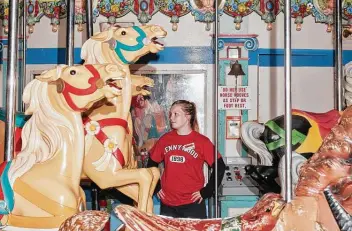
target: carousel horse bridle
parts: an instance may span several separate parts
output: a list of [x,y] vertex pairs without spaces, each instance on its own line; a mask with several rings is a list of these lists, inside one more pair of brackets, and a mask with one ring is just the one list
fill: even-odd
[[84,96],[89,95],[93,93],[98,89],[102,88],[104,85],[103,81],[101,78],[99,73],[93,65],[84,65],[91,73],[93,76],[87,81],[90,85],[90,87],[83,89],[77,88],[71,85],[62,79],[61,78],[55,81],[56,86],[57,84],[57,89],[58,93],[62,93],[69,107],[73,110],[78,112],[82,112],[86,110],[85,108],[79,108],[74,102],[70,94],[78,96]]
[[117,55],[124,64],[133,64],[133,62],[129,62],[124,56],[122,53],[122,50],[129,51],[137,51],[143,48],[144,46],[143,40],[146,38],[146,35],[144,31],[137,26],[133,26],[132,28],[137,32],[138,32],[139,36],[136,38],[137,44],[135,45],[129,46],[131,45],[127,45],[116,40],[116,44],[115,51]]

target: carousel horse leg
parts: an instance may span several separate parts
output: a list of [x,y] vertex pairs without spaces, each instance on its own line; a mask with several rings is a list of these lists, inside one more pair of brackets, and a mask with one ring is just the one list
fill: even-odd
[[123,169],[119,170],[117,174],[112,177],[107,178],[104,182],[96,182],[101,189],[107,189],[105,188],[115,187],[120,191],[119,187],[126,186],[132,184],[138,184],[138,199],[134,198],[129,195],[132,199],[136,199],[138,205],[138,209],[142,211],[147,212],[147,208],[149,196],[149,194],[153,179],[153,176],[148,169],[143,168],[141,169]]
[[[153,178],[150,189],[149,194],[149,196],[147,206],[147,213],[152,214],[153,212],[153,199],[152,199],[154,191],[160,177],[160,172],[157,168],[153,167],[154,168],[149,168],[147,169],[152,176]],[[118,187],[115,188],[120,191],[122,193],[128,196],[135,201],[138,202],[139,188],[140,187],[136,184],[129,184],[131,185],[126,185]]]
[[79,187],[79,194],[81,199],[79,205],[78,205],[80,213],[81,212],[86,210],[86,196],[84,191],[82,187]]

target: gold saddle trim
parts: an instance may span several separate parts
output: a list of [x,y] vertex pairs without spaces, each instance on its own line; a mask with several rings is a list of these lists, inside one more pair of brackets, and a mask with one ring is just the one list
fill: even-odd
[[40,193],[29,185],[18,178],[14,184],[14,191],[21,196],[39,208],[54,216],[50,217],[32,217],[9,214],[8,219],[8,225],[15,226],[15,227],[34,228],[42,229],[49,228],[57,228],[69,217],[77,213],[78,209],[71,208],[58,203]]

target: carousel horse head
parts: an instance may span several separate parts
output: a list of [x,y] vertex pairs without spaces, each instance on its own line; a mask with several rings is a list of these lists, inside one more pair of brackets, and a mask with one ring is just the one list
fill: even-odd
[[[302,155],[306,155],[306,157],[310,157],[313,153],[317,152],[322,143],[323,140],[330,130],[337,122],[340,117],[340,113],[338,111],[334,110],[324,113],[319,114],[297,110],[292,110],[292,150]],[[284,115],[281,115],[270,120],[263,124],[252,122],[247,122],[243,124],[241,128],[242,140],[246,145],[261,156],[261,164],[266,165],[273,165],[277,166],[281,158],[285,153],[285,146]]]
[[162,27],[155,25],[146,25],[144,26],[136,26],[125,28],[111,28],[106,31],[98,33],[93,36],[83,44],[82,49],[81,58],[85,60],[85,62],[90,64],[99,63],[131,64],[141,57],[149,53],[156,53],[164,49],[164,44],[157,39],[166,37],[167,33]]
[[[270,192],[269,187],[275,190],[271,192],[278,192],[279,186],[275,182],[275,178],[279,175],[278,170],[279,163],[283,161],[283,157],[285,153],[285,142],[284,119],[284,114],[268,121],[264,124],[260,124],[255,122],[245,122],[241,128],[241,138],[243,142],[259,156],[261,165],[265,166],[256,166],[250,165],[246,166],[247,172],[255,182],[262,186],[264,192]],[[320,114],[307,112],[298,110],[292,110],[292,150],[296,159],[297,166],[293,166],[296,170],[302,164],[301,162],[308,158],[319,149],[324,138],[340,117],[340,113],[335,110]],[[263,181],[257,181],[262,178],[271,183],[273,183],[264,187],[266,183]]]
[[[119,95],[121,90],[118,83],[124,78],[125,73],[121,71],[117,65],[111,64],[103,65],[89,65],[69,66],[63,65],[45,72],[38,76],[25,87],[23,95],[23,101],[29,106],[24,114],[31,115],[30,119],[26,123],[23,128],[22,135],[22,150],[18,155],[19,157],[29,158],[28,154],[38,155],[35,161],[42,162],[51,158],[55,153],[60,148],[64,138],[59,128],[60,126],[66,128],[71,138],[73,135],[72,121],[70,121],[64,113],[76,113],[81,121],[81,112],[87,110],[96,102],[106,97],[113,98]],[[22,168],[22,161],[18,161],[14,160],[10,170],[10,177],[12,184],[19,175],[24,174],[26,168]],[[21,173],[16,174],[17,171]]]
[[[91,106],[95,102],[105,98],[113,98],[116,96],[121,95],[121,82],[125,79],[126,74],[120,67],[114,64],[107,64],[103,65],[99,64],[100,65],[88,65],[70,66],[62,65],[48,71],[43,72],[42,74],[36,77],[36,81],[46,85],[50,88],[55,88],[58,95],[62,95],[69,108],[74,111],[84,111]],[[34,82],[29,84],[24,93],[24,100],[26,104],[29,96],[34,93],[30,90]],[[26,114],[31,114],[33,111],[31,106],[26,110]]]

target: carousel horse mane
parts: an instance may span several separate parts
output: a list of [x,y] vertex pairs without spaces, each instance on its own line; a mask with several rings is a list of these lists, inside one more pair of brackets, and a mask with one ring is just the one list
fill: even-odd
[[50,159],[53,158],[58,149],[62,148],[63,142],[64,142],[61,134],[65,131],[69,133],[72,138],[73,134],[72,125],[69,120],[55,110],[52,106],[48,96],[48,83],[35,79],[26,86],[23,96],[23,101],[29,106],[25,113],[28,115],[32,114],[31,118],[24,125],[22,133],[22,150],[12,162],[13,162],[9,170],[9,178],[12,185],[18,177],[22,176],[26,172],[36,163],[41,163]]

